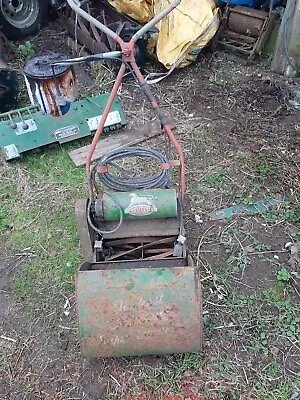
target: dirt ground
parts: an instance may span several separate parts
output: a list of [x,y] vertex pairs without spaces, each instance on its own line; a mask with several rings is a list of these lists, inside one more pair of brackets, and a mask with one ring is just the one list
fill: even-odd
[[[201,271],[204,304],[204,343],[202,353],[197,355],[89,360],[81,358],[77,335],[74,291],[63,293],[65,304],[58,311],[54,296],[52,304],[35,304],[37,308],[28,308],[14,292],[14,278],[21,275],[36,256],[28,249],[11,247],[7,233],[2,237],[7,243],[0,246],[0,317],[1,335],[0,398],[4,400],[84,400],[113,399],[136,400],[272,399],[285,400],[296,399],[300,376],[299,305],[299,263],[289,264],[290,253],[285,243],[300,241],[300,209],[297,198],[299,187],[299,151],[300,111],[292,106],[295,95],[292,89],[298,85],[298,79],[287,79],[270,73],[267,60],[246,67],[229,60],[221,53],[211,54],[207,53],[189,68],[177,72],[153,88],[165,112],[175,118],[177,136],[184,150],[186,161],[187,191],[185,210],[185,222],[189,247]],[[130,81],[123,85],[120,95],[130,125],[142,123],[152,117],[134,82]],[[221,220],[213,219],[216,211],[240,203],[246,206],[267,198],[274,198],[279,195],[282,199],[279,205],[265,215],[248,213]],[[52,50],[67,52],[65,32],[59,33],[59,24],[55,21],[32,39],[39,51]],[[87,69],[78,69],[79,81],[82,87],[92,86],[96,76],[90,76]],[[163,144],[159,138],[150,144],[159,147]],[[40,310],[44,307],[51,311],[46,315]],[[59,317],[52,325],[52,313]]]

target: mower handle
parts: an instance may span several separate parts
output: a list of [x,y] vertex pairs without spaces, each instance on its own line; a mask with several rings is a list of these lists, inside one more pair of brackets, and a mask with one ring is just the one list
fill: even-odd
[[[79,15],[85,19],[119,44],[122,56],[122,63],[100,120],[99,124],[92,141],[86,160],[86,171],[88,180],[89,192],[89,197],[92,202],[94,198],[94,190],[91,178],[91,168],[92,157],[95,151],[96,147],[104,128],[105,122],[108,116],[114,100],[116,96],[126,70],[126,66],[130,65],[131,71],[138,82],[141,89],[150,103],[164,130],[179,156],[180,164],[180,195],[183,200],[185,189],[185,175],[184,156],[181,148],[168,124],[167,119],[160,110],[150,89],[135,61],[134,49],[136,41],[153,27],[180,4],[182,0],[168,0],[169,4],[167,8],[162,11],[134,34],[129,42],[124,42],[119,35],[107,27],[82,9],[80,0],[67,0],[69,6]],[[81,62],[83,59],[75,59],[76,62]],[[102,58],[103,54],[99,54],[97,58]],[[66,60],[61,62],[67,62]]]
[[89,22],[94,25],[103,32],[114,40],[117,41],[118,35],[99,21],[93,17],[81,8],[81,4],[79,0],[67,0],[68,5],[72,8],[74,12],[78,14]]
[[[89,22],[94,25],[104,33],[120,44],[119,42],[123,42],[117,34],[99,21],[93,17],[85,11],[81,9],[81,5],[80,0],[67,0],[69,6],[78,14]],[[131,42],[135,42],[148,31],[167,15],[181,3],[181,0],[173,0],[166,9],[162,11],[156,16],[146,24],[131,37]]]

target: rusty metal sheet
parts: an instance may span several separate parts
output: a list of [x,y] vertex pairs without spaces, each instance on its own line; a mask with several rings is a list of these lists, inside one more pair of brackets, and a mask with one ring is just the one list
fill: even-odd
[[191,352],[196,352],[201,349],[202,333],[202,312],[200,280],[196,268],[187,266],[166,268],[162,266],[155,268],[143,268],[78,271],[76,281],[78,320],[82,354],[86,358],[168,354]]

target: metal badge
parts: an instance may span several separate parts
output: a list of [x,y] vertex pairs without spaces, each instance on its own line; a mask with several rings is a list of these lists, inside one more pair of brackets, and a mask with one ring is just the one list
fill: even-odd
[[143,197],[136,195],[138,194],[135,193],[131,194],[131,198],[129,206],[123,211],[127,214],[129,214],[135,216],[145,216],[153,213],[157,211],[157,208],[153,202],[153,198],[149,196],[150,197],[144,196]]
[[[105,127],[112,125],[117,124],[121,122],[121,117],[118,111],[113,111],[109,113],[104,126]],[[98,116],[87,119],[87,123],[89,127],[90,131],[98,130],[97,129],[99,124],[102,117],[102,115],[101,115],[99,116]]]
[[53,133],[55,137],[58,141],[60,141],[67,138],[75,136],[79,133],[79,126],[77,125],[74,125],[70,126],[56,130]]

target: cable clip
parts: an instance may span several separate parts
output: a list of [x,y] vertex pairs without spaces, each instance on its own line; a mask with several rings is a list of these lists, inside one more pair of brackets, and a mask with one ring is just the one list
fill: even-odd
[[160,165],[160,169],[163,170],[169,170],[171,168],[175,167],[180,166],[180,160],[170,160],[169,162],[165,163],[161,163]]
[[99,166],[98,166],[96,170],[98,174],[99,173],[102,174],[108,172],[108,168],[107,165],[101,165]]

